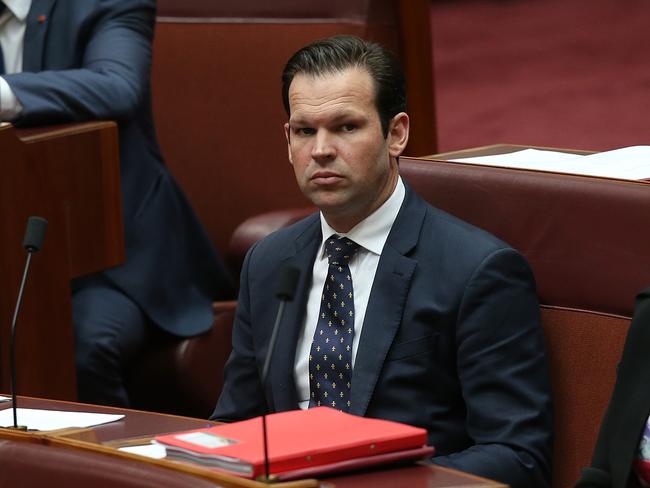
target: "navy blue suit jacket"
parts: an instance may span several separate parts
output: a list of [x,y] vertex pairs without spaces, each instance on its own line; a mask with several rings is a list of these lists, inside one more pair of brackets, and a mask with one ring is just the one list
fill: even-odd
[[22,115],[13,123],[23,126],[105,119],[118,121],[121,164],[121,185],[125,231],[126,261],[124,265],[106,272],[106,276],[120,289],[138,303],[149,317],[162,328],[177,335],[190,336],[207,330],[212,324],[211,302],[216,299],[231,297],[231,284],[212,246],[182,193],[164,165],[156,139],[152,118],[149,82],[155,14],[155,0],[34,0],[27,21],[24,49],[23,72],[3,76],[23,106]]
[[[552,412],[544,344],[533,277],[526,262],[517,252],[489,234],[428,205],[407,187],[406,197],[383,249],[369,300],[353,372],[351,396],[351,414],[395,420],[426,428],[438,454],[433,462],[507,482],[514,487],[547,486],[550,479]],[[295,353],[312,277],[311,270],[321,239],[320,221],[316,214],[259,242],[249,251],[241,275],[241,288],[233,339],[233,350],[226,367],[224,388],[212,418],[227,421],[253,417],[262,413],[297,409],[298,401],[293,372]],[[272,293],[279,271],[288,264],[303,270],[296,299],[288,304],[270,369],[269,387],[265,390],[260,383],[260,374],[278,304]]]

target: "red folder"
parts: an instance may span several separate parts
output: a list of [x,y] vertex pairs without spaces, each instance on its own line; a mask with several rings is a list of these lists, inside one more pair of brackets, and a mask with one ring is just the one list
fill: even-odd
[[[306,410],[298,410],[267,415],[267,430],[270,473],[286,479],[308,474],[313,475],[339,470],[405,459],[418,459],[433,455],[433,448],[426,446],[427,430],[395,422],[355,416],[325,407],[319,407]],[[253,419],[197,430],[159,436],[154,440],[166,446],[168,457],[185,459],[224,470],[245,477],[254,478],[264,473],[264,460],[261,416]]]

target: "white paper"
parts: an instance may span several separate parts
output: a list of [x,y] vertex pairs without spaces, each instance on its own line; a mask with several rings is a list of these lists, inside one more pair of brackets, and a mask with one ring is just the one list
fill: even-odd
[[591,169],[595,175],[599,175],[637,180],[650,178],[650,146],[631,146],[614,150],[591,154],[583,157],[583,160]]
[[456,159],[452,161],[484,165],[490,165],[514,168],[537,170],[632,180],[650,179],[650,146],[632,146],[624,148],[587,155],[578,155],[554,151],[529,149],[499,155],[481,156],[470,158]]
[[165,446],[155,443],[150,444],[132,446],[122,447],[117,450],[156,459],[162,459],[166,457],[166,451]]
[[514,152],[494,155],[480,156],[452,160],[459,162],[467,162],[475,164],[496,165],[512,167],[524,167],[530,165],[553,163],[570,160],[584,157],[579,155],[561,152],[528,148]]
[[[18,425],[26,425],[28,429],[44,431],[75,427],[80,428],[90,427],[116,421],[124,417],[124,415],[114,414],[104,414],[79,412],[17,408],[17,415]],[[0,410],[0,426],[5,427],[13,426],[13,412],[11,408]]]

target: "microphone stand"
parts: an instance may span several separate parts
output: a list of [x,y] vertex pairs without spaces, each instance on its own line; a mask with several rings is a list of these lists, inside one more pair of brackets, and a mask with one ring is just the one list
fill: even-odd
[[[281,300],[278,309],[261,374],[261,384],[266,388],[270,363],[277,339],[279,327],[283,317],[285,307],[287,302],[293,299],[299,278],[300,272],[297,268],[291,267],[284,268],[280,277],[280,282],[276,296]],[[262,417],[263,443],[265,474],[263,481],[269,483],[275,480],[271,478],[270,471],[268,449],[268,439],[266,417],[266,412]]]
[[19,426],[17,419],[17,389],[15,347],[16,325],[22,301],[27,278],[31,262],[32,254],[40,250],[42,246],[46,229],[48,222],[44,218],[36,216],[31,216],[28,220],[23,242],[23,246],[27,252],[27,256],[19,289],[18,296],[11,324],[10,347],[10,364],[11,376],[10,381],[13,417],[13,427],[8,427],[17,430],[27,430],[27,426]]
[[17,318],[18,316],[22,301],[24,290],[32,256],[32,251],[28,250],[25,264],[18,295],[17,301],[12,320],[11,326],[10,349],[11,393],[13,414],[13,420],[14,424],[12,428],[19,430],[27,430],[27,426],[18,426],[17,419],[17,400],[15,347],[15,335]]

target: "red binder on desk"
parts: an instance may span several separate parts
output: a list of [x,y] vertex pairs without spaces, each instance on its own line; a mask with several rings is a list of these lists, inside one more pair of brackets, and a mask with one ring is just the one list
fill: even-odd
[[[284,479],[310,476],[409,459],[418,459],[433,455],[434,449],[426,445],[427,439],[427,430],[395,422],[355,416],[325,407],[319,407],[307,410],[298,410],[267,415],[267,426],[270,473]],[[188,460],[227,471],[245,477],[254,478],[264,473],[264,460],[261,416],[249,420],[220,425],[214,427],[156,437],[156,441],[166,446],[168,457]]]

